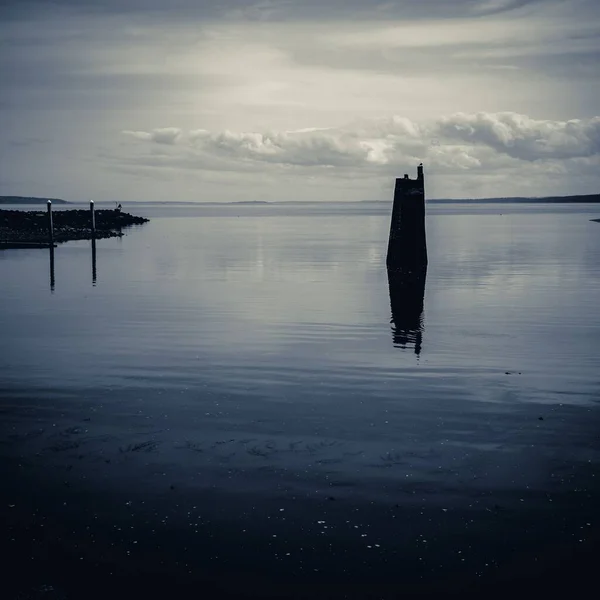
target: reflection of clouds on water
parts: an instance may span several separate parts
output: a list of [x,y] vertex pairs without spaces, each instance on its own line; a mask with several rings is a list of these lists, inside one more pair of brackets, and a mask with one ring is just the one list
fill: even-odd
[[[200,286],[198,301],[211,304],[224,311],[230,305],[233,318],[270,321],[280,315],[293,314],[295,320],[312,322],[323,320],[326,313],[342,322],[356,322],[356,312],[365,313],[370,297],[347,292],[357,281],[374,276],[381,264],[384,247],[379,240],[385,237],[386,221],[378,217],[361,218],[325,215],[321,217],[273,217],[266,219],[225,219],[221,218],[195,219],[193,233],[188,223],[181,222],[180,237],[187,238],[198,248],[193,253],[193,259],[182,257],[184,264],[178,267],[185,276],[176,283],[182,289],[208,277],[211,284]],[[253,301],[243,306],[239,304],[240,295],[250,297]]]
[[[143,236],[129,236],[128,258],[137,265],[130,273],[136,287],[144,284],[149,290],[130,322],[138,322],[146,315],[158,315],[162,322],[158,328],[178,333],[179,343],[194,349],[195,354],[229,360],[245,355],[251,361],[267,356],[278,364],[284,356],[301,364],[337,360],[351,352],[363,353],[365,336],[375,337],[374,326],[384,328],[389,306],[380,286],[384,279],[385,243],[388,228],[387,215],[368,214],[371,209],[360,205],[350,217],[342,207],[309,210],[292,207],[279,216],[277,207],[248,207],[208,208],[210,214],[151,221]],[[380,316],[372,317],[373,300],[381,304]],[[255,211],[268,217],[254,217]]]
[[[281,347],[282,333],[274,330],[284,324],[306,327],[316,323],[332,323],[350,328],[386,322],[389,312],[380,295],[384,278],[385,242],[388,234],[390,205],[359,206],[209,207],[209,215],[176,220],[177,243],[149,244],[143,259],[154,273],[148,277],[161,279],[165,284],[156,294],[166,296],[161,304],[181,301],[206,314],[216,313],[228,322],[241,344],[246,339],[264,347]],[[518,308],[546,302],[547,288],[554,286],[559,278],[575,283],[584,276],[579,259],[587,264],[597,255],[588,242],[579,251],[572,245],[571,225],[577,229],[581,215],[557,215],[517,206],[471,207],[429,204],[427,222],[431,261],[428,275],[427,318],[443,325],[450,310],[454,318],[467,319],[465,330],[471,329],[467,318],[493,320],[510,316],[526,318]],[[410,333],[408,343],[416,346],[416,327],[399,325],[398,343],[404,329]],[[221,340],[213,340],[224,349],[233,339],[224,329]],[[560,288],[552,293],[565,297],[576,292]],[[325,333],[310,329],[306,335],[326,337]],[[501,313],[495,308],[510,300]],[[157,226],[153,233],[164,240]],[[163,265],[158,273],[152,265]]]
[[[592,334],[597,323],[598,278],[594,278],[600,255],[598,224],[588,222],[589,214],[557,214],[557,208],[472,207],[429,205],[427,219],[429,255],[425,309],[422,293],[399,293],[386,281],[385,256],[392,202],[382,206],[286,207],[189,209],[190,214],[164,217],[154,213],[148,226],[121,239],[97,242],[101,274],[93,293],[89,295],[90,255],[89,242],[62,245],[56,261],[56,301],[69,319],[48,321],[34,315],[40,295],[35,287],[42,280],[47,292],[48,254],[17,253],[0,257],[7,292],[3,299],[7,307],[1,325],[16,362],[28,363],[31,345],[23,342],[17,318],[27,318],[35,332],[51,334],[52,339],[70,336],[60,353],[43,359],[61,373],[60,361],[85,373],[96,357],[119,357],[119,364],[134,365],[148,376],[150,363],[157,369],[196,369],[200,365],[226,365],[228,372],[237,365],[270,366],[267,378],[275,379],[280,365],[289,383],[290,369],[301,365],[323,374],[332,371],[354,378],[361,368],[385,377],[400,376],[399,364],[414,368],[414,350],[422,351],[421,368],[508,371],[522,365],[563,377],[566,368],[574,378],[594,358]],[[391,352],[390,327],[394,327],[394,343],[408,350]],[[584,318],[588,333],[577,330]],[[427,314],[427,327],[424,331],[421,314]],[[113,375],[98,371],[105,382]],[[94,340],[93,353],[89,353],[89,338]]]

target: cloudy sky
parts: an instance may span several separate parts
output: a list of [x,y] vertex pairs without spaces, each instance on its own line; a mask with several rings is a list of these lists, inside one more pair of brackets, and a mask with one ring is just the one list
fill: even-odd
[[418,162],[424,162],[428,198],[600,193],[600,4],[597,0],[223,0],[0,0],[0,194],[50,196],[74,200],[244,201],[261,200],[390,200],[394,178],[407,172],[414,176]]

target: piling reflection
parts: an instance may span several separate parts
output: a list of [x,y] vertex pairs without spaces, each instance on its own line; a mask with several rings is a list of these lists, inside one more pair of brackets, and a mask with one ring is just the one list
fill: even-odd
[[416,270],[388,269],[388,277],[391,311],[391,324],[394,346],[402,348],[414,348],[415,355],[420,355],[422,347],[424,295],[427,267]]
[[51,292],[54,292],[55,286],[55,276],[54,253],[54,246],[52,243],[49,248],[50,271],[50,286]]
[[97,273],[96,262],[96,240],[94,236],[91,241],[92,255],[92,280],[93,286],[96,286]]
[[[51,293],[55,291],[55,245],[49,245],[49,262],[50,284]],[[92,273],[92,283],[95,288],[97,279],[97,263],[96,240],[94,236],[91,240]]]

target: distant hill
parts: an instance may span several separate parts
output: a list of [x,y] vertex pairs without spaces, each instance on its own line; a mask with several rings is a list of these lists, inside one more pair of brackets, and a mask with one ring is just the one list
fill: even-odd
[[[590,194],[588,195],[560,196],[536,197],[506,197],[484,198],[427,198],[427,202],[436,203],[487,203],[491,204],[498,203],[600,203],[600,194]],[[392,203],[393,197],[388,200],[372,200],[358,201],[364,203]]]
[[434,199],[428,200],[429,202],[450,203],[463,202],[486,203],[600,203],[600,194],[591,194],[587,195],[561,196],[537,197],[506,197],[490,198],[470,199],[466,198],[460,199]]
[[0,204],[45,204],[49,200],[56,204],[67,204],[70,203],[62,199],[50,198],[28,197],[16,196],[0,196]]
[[271,202],[265,201],[232,201],[234,202],[229,202],[225,204],[238,205],[263,205],[272,204]]

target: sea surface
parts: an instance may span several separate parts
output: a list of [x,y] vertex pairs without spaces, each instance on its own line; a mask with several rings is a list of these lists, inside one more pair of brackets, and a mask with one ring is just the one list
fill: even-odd
[[[1,545],[8,562],[10,597],[52,589],[68,598],[91,597],[133,586],[202,586],[208,597],[386,598],[411,593],[488,590],[545,580],[560,585],[557,572],[586,564],[599,549],[600,463],[600,241],[600,205],[429,204],[426,221],[429,263],[424,287],[402,287],[389,282],[385,264],[391,207],[389,203],[232,205],[130,204],[122,210],[152,219],[117,239],[70,242],[55,249],[0,250],[0,516],[5,524]],[[27,566],[27,580],[14,574]]]

